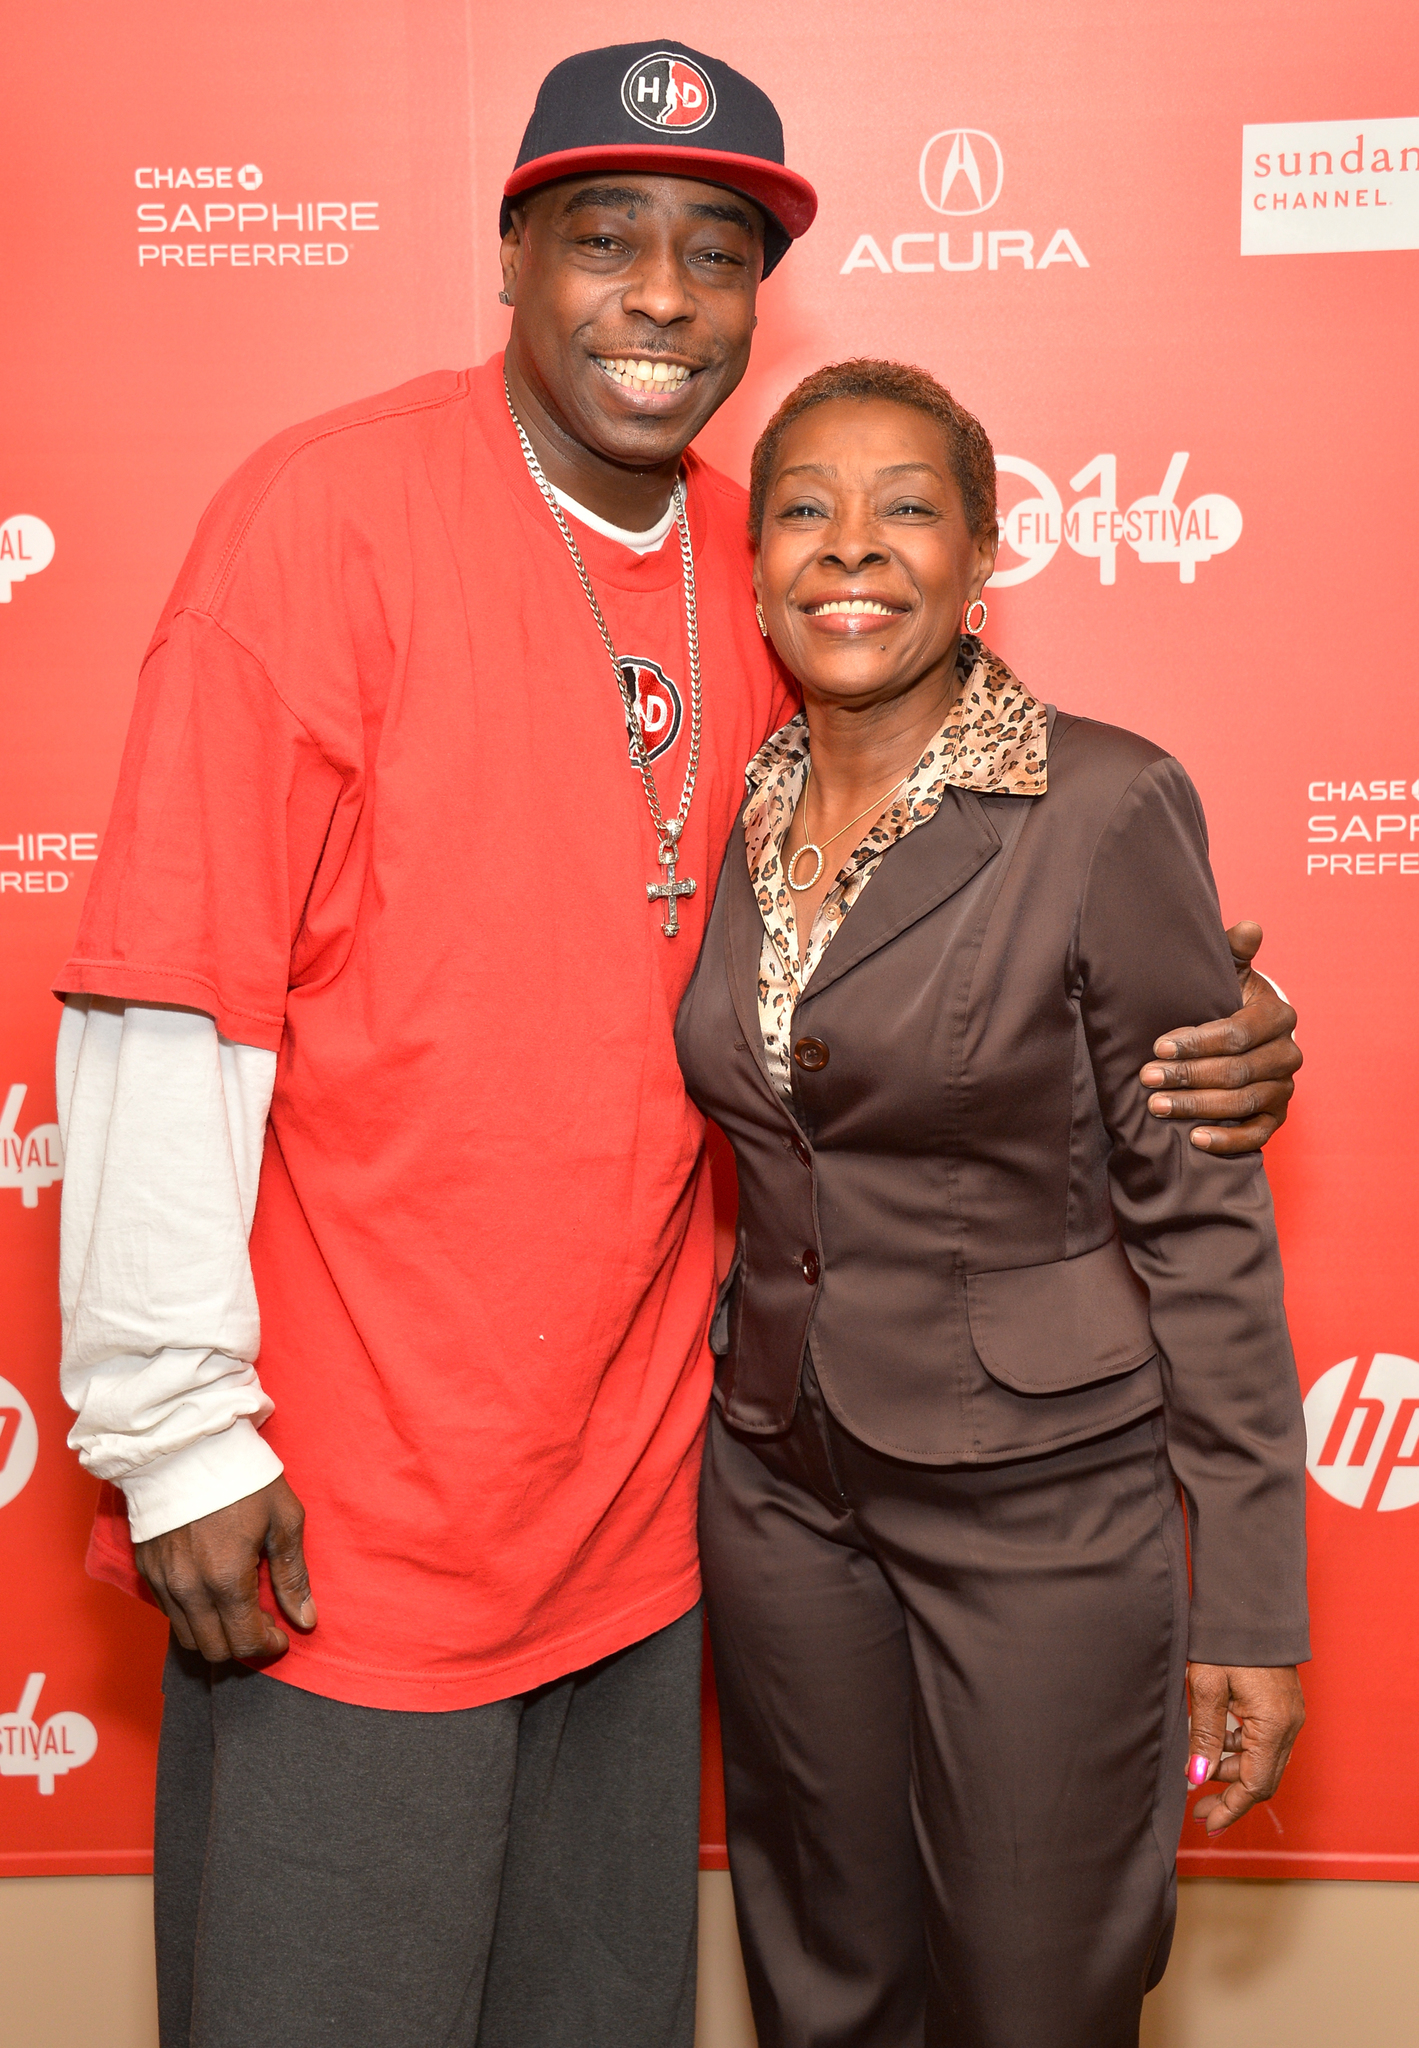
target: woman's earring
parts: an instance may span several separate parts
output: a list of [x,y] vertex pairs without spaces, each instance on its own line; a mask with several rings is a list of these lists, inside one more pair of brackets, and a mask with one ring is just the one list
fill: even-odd
[[505,306],[511,306],[512,302],[507,290],[503,289],[498,293],[499,303]]
[[[963,629],[973,635],[978,634],[984,628],[988,615],[988,608],[983,599],[978,598],[966,607],[963,619]],[[979,608],[980,616],[978,621],[972,623],[971,614]]]
[[763,637],[768,638],[767,628],[762,603],[755,603],[755,613],[759,629]]

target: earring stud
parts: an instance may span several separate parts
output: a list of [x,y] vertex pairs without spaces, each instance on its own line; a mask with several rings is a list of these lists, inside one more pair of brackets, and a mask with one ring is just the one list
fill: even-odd
[[502,289],[498,295],[499,303],[505,306],[511,306],[512,302],[507,289]]

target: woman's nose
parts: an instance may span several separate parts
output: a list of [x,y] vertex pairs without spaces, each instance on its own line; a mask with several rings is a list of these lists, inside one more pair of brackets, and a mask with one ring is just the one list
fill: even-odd
[[885,563],[888,558],[886,552],[876,545],[866,536],[855,536],[840,531],[820,552],[820,560],[827,566],[839,567],[852,571]]

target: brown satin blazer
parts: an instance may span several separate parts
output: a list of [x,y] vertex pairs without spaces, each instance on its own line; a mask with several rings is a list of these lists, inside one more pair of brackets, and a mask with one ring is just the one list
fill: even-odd
[[1159,1408],[1192,1523],[1194,1659],[1281,1665],[1307,1656],[1304,1581],[1304,1430],[1269,1192],[1260,1156],[1213,1158],[1189,1144],[1186,1127],[1150,1117],[1136,1072],[1163,1030],[1229,1013],[1237,999],[1196,792],[1177,762],[1133,733],[1052,713],[1047,794],[1027,798],[947,789],[937,814],[891,847],[829,946],[794,1012],[792,1113],[767,1076],[756,985],[763,930],[740,831],[732,838],[696,974],[678,1014],[677,1045],[690,1094],[733,1143],[741,1198],[736,1258],[716,1312],[717,1404],[736,1431],[767,1437],[790,1425],[807,1347],[828,1405],[847,1430],[875,1449],[911,1463],[989,1462],[1038,1454],[1115,1429]]

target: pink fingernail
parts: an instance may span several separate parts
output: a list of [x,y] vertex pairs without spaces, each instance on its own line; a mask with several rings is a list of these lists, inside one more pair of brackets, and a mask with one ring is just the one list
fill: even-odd
[[1201,1753],[1191,1756],[1187,1774],[1190,1782],[1195,1786],[1200,1786],[1206,1782],[1210,1771],[1209,1759]]

